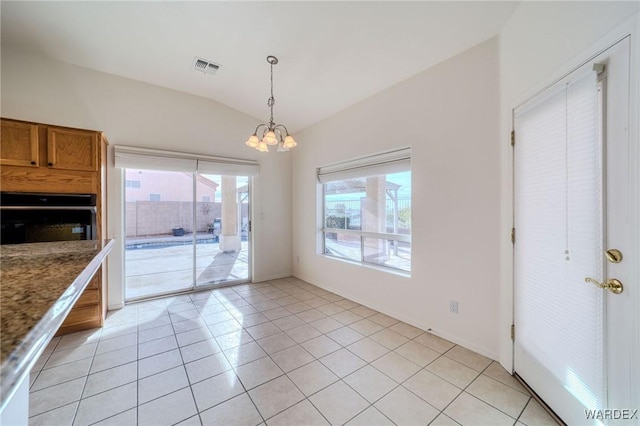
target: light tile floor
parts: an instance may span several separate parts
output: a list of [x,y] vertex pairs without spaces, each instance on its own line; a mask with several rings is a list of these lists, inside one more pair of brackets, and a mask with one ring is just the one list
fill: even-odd
[[540,425],[556,423],[498,363],[412,326],[292,277],[258,284],[248,284],[127,305],[124,309],[109,313],[104,328],[55,338],[32,370],[30,394],[30,425],[295,425],[502,425]]

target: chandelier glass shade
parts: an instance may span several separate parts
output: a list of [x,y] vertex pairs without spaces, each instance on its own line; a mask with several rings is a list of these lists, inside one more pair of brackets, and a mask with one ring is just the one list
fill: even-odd
[[268,56],[267,59],[270,65],[271,71],[271,95],[267,103],[271,113],[269,122],[259,124],[253,133],[246,142],[246,145],[259,151],[264,152],[269,152],[269,146],[278,146],[277,151],[282,152],[289,151],[289,149],[295,147],[297,144],[284,125],[275,123],[273,117],[273,109],[275,102],[273,91],[273,66],[278,63],[278,59],[274,56]]

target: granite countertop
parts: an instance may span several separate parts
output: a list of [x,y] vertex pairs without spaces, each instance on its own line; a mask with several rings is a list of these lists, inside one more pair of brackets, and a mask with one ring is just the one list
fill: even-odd
[[[10,382],[17,381],[32,368],[30,364],[35,362],[55,333],[72,307],[80,296],[96,271],[111,249],[113,240],[85,240],[7,245],[0,246],[0,279],[1,283],[0,300],[0,358],[3,387],[10,385],[6,380]],[[4,389],[2,399],[6,397]]]

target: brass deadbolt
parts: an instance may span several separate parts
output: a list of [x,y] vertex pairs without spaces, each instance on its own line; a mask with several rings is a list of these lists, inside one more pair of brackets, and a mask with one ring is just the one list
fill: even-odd
[[614,263],[619,263],[623,260],[623,256],[620,250],[616,249],[610,249],[606,251],[606,256],[609,262]]

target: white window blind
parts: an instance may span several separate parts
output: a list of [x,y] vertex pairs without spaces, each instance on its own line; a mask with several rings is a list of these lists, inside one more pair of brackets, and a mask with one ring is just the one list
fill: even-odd
[[198,173],[209,174],[216,174],[228,176],[245,176],[254,177],[259,174],[259,164],[253,161],[222,159],[215,161],[198,159],[197,166]]
[[257,176],[259,172],[259,165],[258,161],[202,155],[124,146],[115,146],[115,167],[166,171],[195,172],[233,176]]
[[599,134],[601,115],[596,74],[589,71],[551,89],[515,112],[516,147],[515,156],[515,225],[517,233],[515,256],[517,345],[547,369],[558,380],[560,385],[588,408],[603,407],[604,395],[603,363],[604,359],[604,291],[584,282],[585,276],[603,280],[603,248],[602,139]]
[[114,147],[115,159],[115,167],[120,168],[125,168],[166,171],[185,172],[195,172],[197,168],[197,158],[182,157],[179,153],[143,149],[119,146]]
[[402,172],[410,170],[411,150],[409,147],[395,150],[337,163],[330,165],[318,168],[317,172],[318,180],[322,183],[345,180],[362,177],[376,176]]

